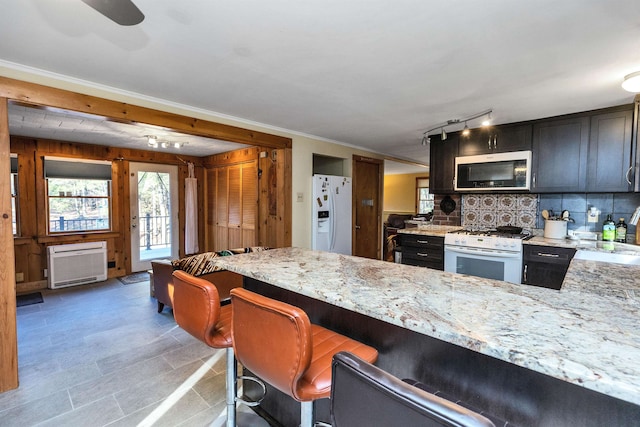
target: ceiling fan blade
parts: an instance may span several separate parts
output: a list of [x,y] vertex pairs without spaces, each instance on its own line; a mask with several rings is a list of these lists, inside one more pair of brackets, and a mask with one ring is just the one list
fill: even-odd
[[138,24],[143,21],[145,16],[131,0],[82,0],[83,2],[110,19],[120,25],[126,26],[130,26]]

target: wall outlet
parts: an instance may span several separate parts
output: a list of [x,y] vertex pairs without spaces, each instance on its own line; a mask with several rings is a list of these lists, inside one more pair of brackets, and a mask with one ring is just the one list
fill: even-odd
[[48,269],[44,269],[43,272],[44,279],[45,278],[49,277],[48,276]]
[[590,223],[595,223],[599,222],[599,217],[600,211],[593,207],[591,207],[587,213],[587,222]]
[[297,202],[303,202],[303,194],[302,192],[298,192],[297,195]]
[[16,282],[23,282],[24,280],[24,273],[22,272],[18,272],[20,273],[16,273]]

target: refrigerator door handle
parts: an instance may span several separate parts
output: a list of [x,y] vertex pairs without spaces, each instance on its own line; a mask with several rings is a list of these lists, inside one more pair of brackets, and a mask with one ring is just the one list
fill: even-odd
[[335,216],[336,210],[336,199],[333,191],[329,191],[331,201],[330,214],[331,239],[330,246],[330,251],[333,251],[335,249],[336,231],[336,220]]

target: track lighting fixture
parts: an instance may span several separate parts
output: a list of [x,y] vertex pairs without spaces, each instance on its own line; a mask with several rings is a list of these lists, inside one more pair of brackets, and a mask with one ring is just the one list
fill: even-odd
[[470,133],[470,129],[469,129],[466,121],[465,120],[465,125],[463,130],[462,133],[463,136],[468,136]]
[[159,142],[157,137],[152,135],[147,135],[146,138],[147,138],[148,146],[153,147],[151,148],[156,148],[160,147],[164,149],[171,148],[178,149],[189,143],[187,142],[171,142],[165,141]]
[[640,92],[640,71],[635,72],[625,76],[622,85],[623,89],[627,91],[636,93]]
[[[426,145],[427,142],[429,142],[429,133],[439,129],[440,131],[441,140],[443,141],[447,139],[446,127],[458,124],[464,121],[464,128],[462,132],[463,135],[466,136],[470,134],[470,130],[468,126],[467,122],[484,116],[488,117],[482,121],[482,126],[488,126],[491,122],[491,117],[492,109],[489,110],[476,114],[470,116],[462,119],[451,119],[444,123],[435,126],[424,132],[423,133],[422,145]],[[638,74],[640,75],[640,71]]]

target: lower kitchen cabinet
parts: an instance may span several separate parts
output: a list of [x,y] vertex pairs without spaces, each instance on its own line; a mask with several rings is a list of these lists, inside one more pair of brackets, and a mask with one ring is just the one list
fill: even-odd
[[523,284],[532,285],[559,290],[560,289],[570,263],[575,254],[576,250],[572,248],[564,248],[534,245],[528,245],[526,243],[523,247]]
[[444,237],[412,234],[399,234],[402,257],[402,264],[425,267],[444,271]]

